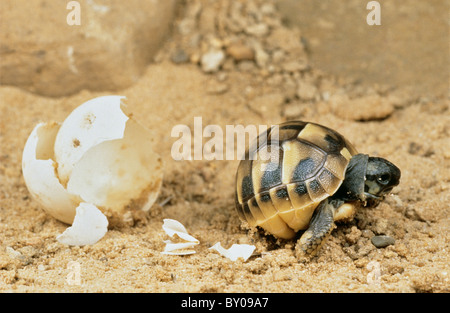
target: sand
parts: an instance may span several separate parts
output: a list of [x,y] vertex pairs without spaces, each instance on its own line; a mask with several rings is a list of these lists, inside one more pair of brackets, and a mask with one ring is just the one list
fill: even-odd
[[[363,86],[346,77],[337,77],[298,62],[274,63],[273,53],[283,49],[286,61],[299,48],[282,46],[299,31],[283,26],[278,15],[266,6],[271,18],[264,21],[281,36],[280,43],[274,43],[262,29],[252,30],[242,38],[244,43],[256,48],[254,40],[271,49],[272,60],[263,65],[261,55],[238,62],[229,55],[219,69],[206,74],[199,63],[200,58],[211,46],[225,50],[231,37],[219,23],[217,32],[203,37],[198,45],[190,45],[196,33],[207,33],[207,16],[188,34],[180,30],[181,14],[177,19],[173,34],[136,84],[124,89],[105,92],[82,91],[74,95],[56,98],[43,97],[11,86],[0,86],[0,292],[269,292],[291,293],[306,292],[449,292],[450,192],[450,108],[447,96],[439,95],[410,96],[407,89],[381,85]],[[248,228],[240,221],[234,207],[234,176],[239,160],[215,160],[175,161],[171,156],[171,147],[177,138],[170,137],[174,125],[183,124],[193,127],[195,116],[202,117],[203,125],[268,125],[291,119],[299,119],[320,123],[336,129],[353,143],[360,152],[387,158],[402,170],[401,184],[378,207],[359,210],[352,222],[339,224],[316,257],[300,262],[294,256],[295,240],[282,241]],[[68,227],[48,215],[31,197],[25,185],[21,170],[21,156],[25,142],[34,126],[41,121],[61,121],[77,106],[91,98],[109,94],[124,95],[133,116],[152,131],[165,164],[163,185],[158,200],[148,213],[134,212],[119,222],[113,223],[105,236],[94,245],[79,247],[64,246],[54,238]],[[161,255],[167,237],[161,228],[164,218],[178,219],[199,242],[195,254],[184,256]],[[247,261],[231,261],[208,249],[217,242],[228,248],[235,243],[253,244],[257,249]],[[219,22],[223,22],[226,10],[222,0],[216,6],[204,1],[202,9],[215,12]],[[387,235],[395,239],[395,244],[378,249],[370,242],[374,235]],[[181,48],[189,57],[186,63],[175,57]],[[305,87],[298,91],[299,84]]]

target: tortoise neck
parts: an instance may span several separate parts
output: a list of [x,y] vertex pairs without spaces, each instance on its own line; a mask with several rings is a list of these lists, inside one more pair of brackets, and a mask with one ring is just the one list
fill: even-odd
[[340,187],[333,197],[333,198],[337,199],[341,199],[345,201],[355,201],[357,200],[365,202],[366,198],[364,192],[364,188],[366,172],[369,156],[364,154],[358,154],[353,156],[348,165],[346,170],[345,177]]

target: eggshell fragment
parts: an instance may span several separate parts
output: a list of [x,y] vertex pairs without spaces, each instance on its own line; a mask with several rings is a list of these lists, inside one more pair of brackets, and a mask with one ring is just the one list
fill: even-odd
[[56,238],[60,243],[68,245],[77,245],[75,246],[91,245],[95,243],[99,240],[106,234],[108,223],[107,219],[98,208],[91,204],[87,203],[81,203],[76,209],[76,214],[72,226],[67,228],[65,231]]
[[199,244],[199,240],[188,234],[186,228],[179,222],[175,220],[171,219],[163,219],[163,229],[167,235],[177,241],[167,240],[163,242],[166,244],[164,251],[163,250],[162,254],[175,255],[183,255],[192,254],[197,251],[190,249]]
[[192,248],[199,243],[190,242],[174,243],[170,240],[167,240],[163,242],[167,244],[166,245],[163,252],[161,252],[161,254],[174,255],[185,255],[192,254],[196,253],[196,251],[191,249]]
[[220,243],[220,241],[213,246],[209,249],[215,250],[221,254],[222,255],[233,261],[235,261],[239,258],[241,258],[245,261],[250,257],[255,249],[255,246],[246,244],[234,244],[228,249],[223,248]]
[[185,227],[178,221],[171,219],[164,219],[162,228],[166,233],[169,237],[173,237],[176,235],[185,241],[199,243],[199,240],[188,234],[188,233]]

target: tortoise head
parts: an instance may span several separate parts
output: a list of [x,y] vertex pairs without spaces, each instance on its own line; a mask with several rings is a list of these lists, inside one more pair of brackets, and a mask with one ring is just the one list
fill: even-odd
[[392,191],[393,188],[399,184],[401,173],[398,167],[393,164],[385,159],[376,157],[369,157],[366,170],[364,190],[364,194],[367,200],[371,199],[377,201],[382,200],[385,195]]
[[399,184],[400,176],[400,170],[392,163],[382,158],[374,157],[370,157],[364,154],[356,154],[350,161],[346,170],[345,178],[341,186],[335,196],[345,201],[351,201],[358,200],[363,202],[367,206],[372,207],[377,205],[395,186]]

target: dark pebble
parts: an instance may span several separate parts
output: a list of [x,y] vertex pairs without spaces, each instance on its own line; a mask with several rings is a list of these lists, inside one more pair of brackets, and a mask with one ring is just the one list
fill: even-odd
[[375,236],[371,238],[371,241],[374,246],[378,248],[384,248],[395,243],[395,239],[389,236],[381,235],[377,236]]
[[171,56],[171,60],[176,64],[178,64],[185,63],[189,61],[189,56],[185,51],[181,49],[177,49]]

